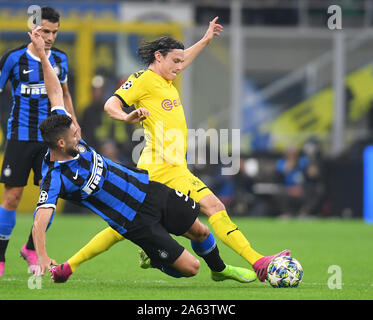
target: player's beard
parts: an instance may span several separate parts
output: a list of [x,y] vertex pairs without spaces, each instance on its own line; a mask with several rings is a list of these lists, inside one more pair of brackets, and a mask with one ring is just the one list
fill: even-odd
[[74,157],[76,157],[79,153],[74,147],[70,147],[66,149],[66,153],[71,156]]

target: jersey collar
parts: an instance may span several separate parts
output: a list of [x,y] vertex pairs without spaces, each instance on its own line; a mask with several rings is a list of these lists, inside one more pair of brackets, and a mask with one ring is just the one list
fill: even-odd
[[48,150],[44,157],[45,162],[49,164],[53,163],[62,164],[60,163],[65,163],[70,161],[79,159],[80,155],[79,152],[73,159],[62,161],[51,161],[50,158],[50,153],[49,148]]
[[[35,60],[39,62],[41,61],[39,57],[35,56],[28,48],[27,51],[26,51],[28,55],[29,55]],[[47,56],[48,60],[51,54],[51,50],[49,50]]]

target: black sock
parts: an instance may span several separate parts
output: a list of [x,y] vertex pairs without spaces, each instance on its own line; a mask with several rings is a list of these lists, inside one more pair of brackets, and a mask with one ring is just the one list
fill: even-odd
[[35,250],[34,243],[33,244],[32,230],[31,230],[28,240],[28,241],[26,245],[26,249],[31,250]]
[[5,240],[0,240],[0,262],[5,262],[5,253],[8,245],[9,239]]
[[226,266],[222,259],[221,259],[217,245],[216,245],[214,249],[207,254],[205,255],[199,255],[207,264],[209,268],[213,271],[218,272],[220,272],[224,270]]

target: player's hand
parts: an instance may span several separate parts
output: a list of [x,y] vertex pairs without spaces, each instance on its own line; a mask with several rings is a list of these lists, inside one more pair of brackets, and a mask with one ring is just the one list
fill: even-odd
[[145,120],[149,115],[150,117],[150,112],[146,109],[141,107],[137,109],[126,115],[124,121],[128,123],[133,124],[138,123]]
[[46,256],[38,259],[38,264],[36,272],[36,276],[42,276],[45,274],[46,270],[50,270],[51,266],[55,266],[59,264],[55,261],[56,260],[50,258],[47,256]]
[[217,23],[217,21],[219,18],[220,17],[216,17],[211,21],[209,23],[209,27],[206,32],[204,36],[204,38],[207,42],[208,44],[214,37],[215,36],[219,36],[220,34],[223,30],[223,26]]
[[40,25],[32,30],[32,33],[28,32],[28,34],[36,51],[37,51],[38,56],[40,57],[45,54],[45,44],[44,40],[41,36],[40,31],[42,28]]

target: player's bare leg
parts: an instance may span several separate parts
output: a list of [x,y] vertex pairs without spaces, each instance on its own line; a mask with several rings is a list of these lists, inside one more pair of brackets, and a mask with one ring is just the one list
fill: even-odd
[[[199,260],[194,257],[190,252],[184,249],[180,256],[176,259],[174,263],[169,266],[165,265],[161,265],[155,266],[164,273],[168,275],[176,278],[185,277],[191,277],[197,275],[199,270],[200,264]],[[139,250],[140,256],[143,260],[147,262],[147,266],[146,267],[142,265],[140,266],[146,269],[149,268],[155,268],[146,254],[143,250]]]
[[18,209],[17,208],[20,202],[23,193],[24,187],[13,187],[5,185],[4,189],[3,200],[1,206],[5,209],[10,211],[14,211]]
[[[27,261],[27,262],[29,266],[29,271],[33,273],[35,272],[37,264],[37,257],[33,241],[32,235],[32,231],[31,229],[30,234],[28,240],[22,247],[20,251],[20,256]],[[38,182],[39,187],[41,183],[41,178]]]
[[190,252],[184,249],[182,253],[171,266],[171,267],[175,269],[179,272],[184,276],[187,277],[191,277],[197,275],[199,270],[200,264],[199,260],[193,256]]

